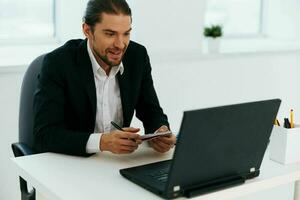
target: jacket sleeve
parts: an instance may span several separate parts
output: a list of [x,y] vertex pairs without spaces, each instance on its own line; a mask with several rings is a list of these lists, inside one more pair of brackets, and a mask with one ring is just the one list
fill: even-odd
[[69,130],[66,125],[65,112],[67,104],[66,97],[66,87],[64,77],[64,73],[61,64],[49,54],[45,56],[41,72],[38,77],[38,82],[34,97],[33,107],[34,119],[34,143],[35,147],[38,152],[53,152],[60,153],[83,156],[90,156],[86,152],[86,146],[90,133],[84,132],[80,132],[73,130]]
[[136,114],[137,118],[141,120],[145,129],[145,133],[151,133],[158,129],[160,126],[165,125],[169,127],[168,119],[167,117],[163,112],[163,110],[160,105],[159,102],[153,83],[153,81],[151,73],[151,67],[149,57],[146,50],[145,49],[144,58],[144,66],[143,76],[140,89],[140,94],[138,100],[138,102],[136,108]]

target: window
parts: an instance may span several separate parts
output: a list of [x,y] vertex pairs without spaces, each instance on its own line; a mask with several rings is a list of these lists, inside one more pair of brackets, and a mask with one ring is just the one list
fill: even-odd
[[217,0],[207,0],[205,19],[205,24],[206,26],[218,24],[222,25],[224,33],[224,36],[238,36],[242,37],[245,36],[258,36],[262,34],[262,18],[263,0],[221,0],[223,1]]
[[55,33],[54,22],[54,12],[55,0],[0,0],[0,41],[7,43],[25,41],[46,40],[54,37]]

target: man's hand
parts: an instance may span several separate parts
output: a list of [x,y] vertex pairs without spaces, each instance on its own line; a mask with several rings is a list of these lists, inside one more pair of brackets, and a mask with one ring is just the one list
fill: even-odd
[[134,152],[138,147],[138,145],[142,143],[142,141],[139,134],[137,132],[141,129],[137,128],[133,128],[129,127],[131,128],[123,128],[124,131],[122,131],[116,130],[106,134],[103,134],[100,141],[100,150],[103,151],[109,151],[116,154],[128,154]]
[[[176,136],[173,134],[172,134],[168,136],[161,136],[153,139],[149,141],[150,146],[155,150],[158,152],[163,153],[167,152],[168,151],[172,148],[173,148],[176,143]],[[160,127],[156,132],[162,132],[169,131],[168,127],[164,125]]]

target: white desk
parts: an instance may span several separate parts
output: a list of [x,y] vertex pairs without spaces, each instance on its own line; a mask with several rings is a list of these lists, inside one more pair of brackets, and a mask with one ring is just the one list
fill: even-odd
[[[48,199],[53,200],[81,200],[85,199],[92,200],[107,199],[142,199],[159,199],[159,197],[133,183],[122,177],[119,173],[119,169],[123,168],[167,159],[172,157],[172,152],[163,155],[154,152],[149,148],[141,146],[139,150],[133,154],[129,155],[114,155],[110,153],[101,153],[88,158],[77,157],[51,153],[47,153],[17,158],[12,158],[18,174],[34,186],[36,190]],[[238,186],[215,192],[196,197],[193,199],[204,200],[234,199],[246,195],[296,181],[295,188],[295,200],[300,200],[300,185],[297,180],[300,180],[300,164],[284,166],[269,160],[267,153],[261,168],[261,173],[259,177],[246,181],[246,183]]]

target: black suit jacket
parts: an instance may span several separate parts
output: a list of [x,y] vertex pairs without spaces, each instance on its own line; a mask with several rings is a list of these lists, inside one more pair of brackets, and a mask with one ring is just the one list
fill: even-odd
[[[87,40],[82,40],[71,40],[61,47],[51,52],[45,56],[42,68],[38,78],[38,85],[35,93],[34,102],[34,129],[35,147],[38,152],[45,152],[49,151],[54,152],[86,156],[86,144],[90,134],[94,132],[96,112],[96,93],[92,65],[87,50]],[[137,118],[142,121],[146,133],[154,131],[162,125],[169,125],[167,117],[163,112],[160,106],[153,84],[149,59],[145,47],[131,41],[123,58],[124,71],[122,75],[117,74],[120,89],[123,111],[124,127],[129,127],[135,110]]]

